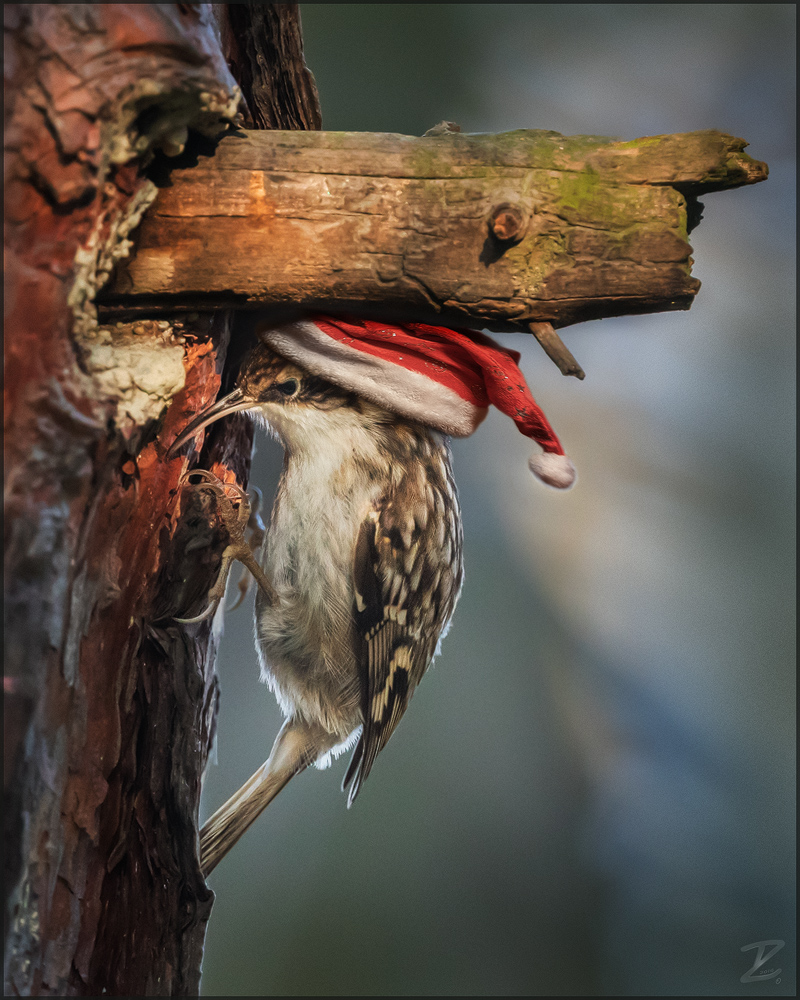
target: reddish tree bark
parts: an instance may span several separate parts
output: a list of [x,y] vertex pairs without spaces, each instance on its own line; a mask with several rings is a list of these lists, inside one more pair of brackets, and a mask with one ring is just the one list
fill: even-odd
[[[178,322],[154,316],[99,333],[93,300],[156,189],[143,171],[180,154],[185,163],[200,141],[209,149],[238,111],[257,124],[296,127],[320,122],[314,87],[303,63],[296,5],[67,5],[5,5],[5,248],[6,252],[5,509],[6,618],[4,788],[6,995],[197,995],[205,926],[213,898],[202,879],[195,850],[200,781],[213,736],[217,698],[214,664],[217,636],[211,623],[185,630],[171,618],[198,612],[215,574],[224,538],[210,526],[201,498],[176,490],[186,460],[166,460],[166,448],[190,415],[215,397],[225,373],[233,314],[193,314]],[[251,437],[249,423],[233,420],[208,439],[201,461],[225,479],[247,482]],[[242,106],[227,58],[240,77],[255,113]]]

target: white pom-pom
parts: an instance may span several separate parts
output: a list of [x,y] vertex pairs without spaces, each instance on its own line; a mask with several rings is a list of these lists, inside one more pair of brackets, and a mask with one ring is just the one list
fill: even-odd
[[532,455],[529,460],[529,468],[534,475],[546,484],[558,489],[568,489],[576,482],[576,469],[572,462],[567,456],[546,452],[541,454]]

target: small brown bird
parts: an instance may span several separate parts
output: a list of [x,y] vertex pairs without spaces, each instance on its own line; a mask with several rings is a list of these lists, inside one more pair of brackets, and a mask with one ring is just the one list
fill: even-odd
[[200,414],[173,444],[175,449],[211,422],[236,411],[250,410],[285,447],[285,461],[260,562],[274,593],[259,589],[256,599],[256,635],[262,677],[273,691],[287,719],[265,764],[210,818],[201,831],[201,866],[207,875],[287,782],[313,762],[322,767],[357,741],[343,784],[352,805],[379,754],[393,733],[449,625],[463,580],[461,519],[447,436],[438,431],[406,420],[299,368],[261,343],[246,360],[234,391]]
[[[236,411],[249,410],[285,447],[284,466],[262,550],[257,560],[244,545],[240,512],[236,514],[220,483],[215,488],[233,540],[222,559],[225,568],[234,554],[250,566],[259,583],[256,605],[256,638],[262,676],[275,694],[286,720],[265,763],[201,830],[201,865],[207,875],[289,780],[313,762],[320,767],[356,744],[343,784],[351,805],[398,723],[449,626],[462,584],[462,526],[447,434],[471,435],[492,403],[504,411],[545,450],[529,460],[530,469],[548,484],[564,489],[574,482],[575,470],[517,368],[519,356],[479,333],[413,324],[402,326],[319,317],[264,331],[242,367],[234,391],[197,416],[171,447],[174,451],[211,422]],[[218,602],[225,581],[211,595]]]

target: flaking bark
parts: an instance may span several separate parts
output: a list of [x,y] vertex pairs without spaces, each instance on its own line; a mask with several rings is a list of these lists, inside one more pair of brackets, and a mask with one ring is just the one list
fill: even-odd
[[[142,170],[162,159],[161,176],[184,146],[210,148],[243,106],[210,5],[6,5],[5,248],[5,582],[4,775],[5,985],[6,995],[197,995],[205,927],[213,897],[201,878],[196,849],[200,781],[213,736],[218,693],[214,665],[217,635],[210,622],[189,631],[171,621],[201,609],[225,543],[199,496],[176,489],[186,460],[166,460],[166,448],[191,415],[214,398],[224,376],[233,320],[230,311],[158,319],[146,313],[133,322],[98,328],[95,299],[113,264],[129,250],[128,237],[157,190]],[[314,83],[297,96],[290,86],[305,75],[296,6],[243,7],[239,20],[251,14],[269,34],[253,44],[288,60],[261,80],[257,65],[249,78],[278,114],[284,98],[290,107],[282,126],[290,127]],[[223,478],[247,482],[252,430],[240,417],[208,437],[201,461]],[[281,94],[269,98],[271,80],[288,81]],[[214,13],[224,22],[226,4]]]

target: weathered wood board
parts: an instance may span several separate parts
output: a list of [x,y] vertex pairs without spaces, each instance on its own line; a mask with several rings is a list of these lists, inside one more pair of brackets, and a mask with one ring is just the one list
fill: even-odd
[[565,137],[555,132],[521,130],[497,135],[449,133],[419,138],[394,134],[310,132],[243,132],[223,138],[213,156],[201,157],[196,165],[173,170],[135,235],[135,249],[102,295],[101,310],[197,307],[198,299],[214,307],[302,305],[307,308],[524,330],[532,322],[550,321],[556,327],[603,316],[688,308],[700,284],[691,274],[692,257],[687,235],[699,218],[698,195],[766,179],[768,167],[744,154],[745,141],[715,131],[659,136],[624,142],[590,136]]

